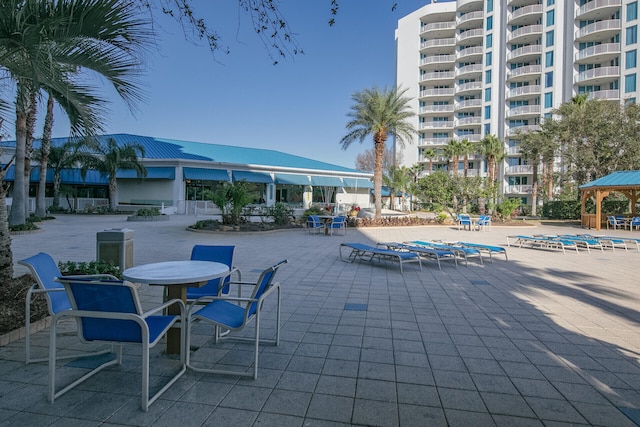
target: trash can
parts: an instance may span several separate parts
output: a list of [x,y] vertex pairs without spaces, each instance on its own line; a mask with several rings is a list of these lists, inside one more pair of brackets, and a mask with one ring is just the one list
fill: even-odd
[[101,232],[97,232],[96,260],[100,261],[111,262],[120,268],[120,272],[133,266],[133,241],[134,231],[129,229],[124,228],[122,229],[108,229]]

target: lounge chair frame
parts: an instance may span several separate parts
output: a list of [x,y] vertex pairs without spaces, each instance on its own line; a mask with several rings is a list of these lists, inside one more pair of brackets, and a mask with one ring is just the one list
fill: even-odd
[[[421,271],[422,269],[421,256],[414,252],[401,251],[381,248],[359,243],[341,243],[339,247],[339,255],[341,260],[347,262],[352,263],[356,261],[362,261],[373,262],[374,260],[383,261],[389,261],[398,262],[401,274],[403,274],[403,264],[406,263],[417,262]],[[342,252],[343,248],[348,248],[351,250],[346,259]]]

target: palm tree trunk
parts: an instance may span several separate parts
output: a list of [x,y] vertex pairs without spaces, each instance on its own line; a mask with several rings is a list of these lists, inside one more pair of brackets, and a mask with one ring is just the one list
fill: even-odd
[[13,277],[14,272],[13,267],[13,260],[11,248],[11,241],[8,223],[6,199],[8,185],[3,181],[7,168],[0,170],[0,284],[7,284]]
[[532,188],[532,203],[531,216],[537,216],[537,212],[538,178],[538,165],[536,161],[533,165]]
[[27,130],[25,148],[24,174],[25,178],[25,220],[29,215],[29,204],[31,161],[33,150],[33,138],[36,120],[36,111],[37,105],[36,92],[32,91],[30,95],[29,104],[30,105],[27,116],[26,122]]
[[36,203],[36,217],[44,217],[46,214],[45,198],[46,184],[46,179],[50,147],[51,135],[53,123],[53,112],[54,102],[53,97],[49,95],[47,103],[47,110],[44,125],[40,151],[41,152],[40,161],[40,175]]
[[25,185],[24,174],[26,133],[26,112],[17,107],[16,116],[16,145],[14,182],[12,204],[8,219],[9,226],[23,225],[26,221],[25,202]]
[[115,212],[116,208],[116,202],[117,186],[115,174],[112,176],[110,176],[109,183],[109,196],[110,210]]
[[54,180],[53,187],[54,185],[53,198],[53,207],[57,208],[58,207],[60,206],[60,192],[61,178],[60,173],[61,172],[57,171],[54,174]]
[[378,220],[381,219],[382,203],[381,197],[382,195],[382,166],[385,147],[385,140],[386,136],[375,135],[374,138],[375,155],[374,174],[374,190],[375,214],[374,219]]

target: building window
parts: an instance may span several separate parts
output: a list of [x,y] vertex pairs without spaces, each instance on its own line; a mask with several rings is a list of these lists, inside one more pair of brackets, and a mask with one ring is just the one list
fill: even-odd
[[545,93],[544,96],[544,108],[551,108],[553,105],[553,95],[550,91],[550,93]]
[[486,48],[491,48],[492,46],[492,34],[487,34],[486,39]]
[[545,73],[545,88],[552,87],[553,85],[553,72],[549,72]]
[[485,90],[485,94],[484,98],[485,102],[487,102],[491,101],[491,88],[486,88]]
[[493,26],[493,16],[488,16],[486,22],[486,30],[492,30]]
[[639,2],[635,1],[626,5],[626,21],[629,22],[629,21],[637,19],[638,15],[638,3]]
[[491,125],[489,124],[485,124],[484,127],[484,134],[486,135],[490,135],[491,133]]
[[546,47],[550,47],[554,45],[554,32],[553,30],[546,32]]
[[490,84],[491,82],[492,75],[491,70],[487,70],[486,72],[485,70],[485,84]]
[[634,68],[637,66],[637,52],[635,49],[630,51],[626,52],[625,57],[625,69]]
[[492,64],[492,52],[487,52],[486,54],[486,58],[485,65],[487,66],[491,66]]
[[485,111],[484,118],[486,119],[490,119],[491,117],[491,106],[486,106],[484,107]]
[[634,26],[628,27],[626,30],[626,44],[628,45],[637,43],[637,27],[635,24]]
[[547,0],[547,6],[551,6],[551,5],[555,4],[555,0]]
[[625,78],[625,93],[635,92],[636,90],[636,74],[632,74],[630,75],[626,75]]
[[489,12],[493,11],[493,0],[487,0],[487,12]]
[[545,53],[545,66],[548,67],[552,67],[554,64],[554,58],[553,51],[550,51]]
[[547,11],[546,16],[546,27],[553,26],[555,22],[555,10],[552,9],[552,10]]

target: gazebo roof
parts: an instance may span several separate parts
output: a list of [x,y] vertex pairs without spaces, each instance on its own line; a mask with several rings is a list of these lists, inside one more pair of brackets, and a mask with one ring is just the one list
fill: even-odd
[[618,171],[590,182],[579,187],[581,189],[590,189],[607,187],[611,189],[635,187],[640,187],[640,169],[635,171]]

